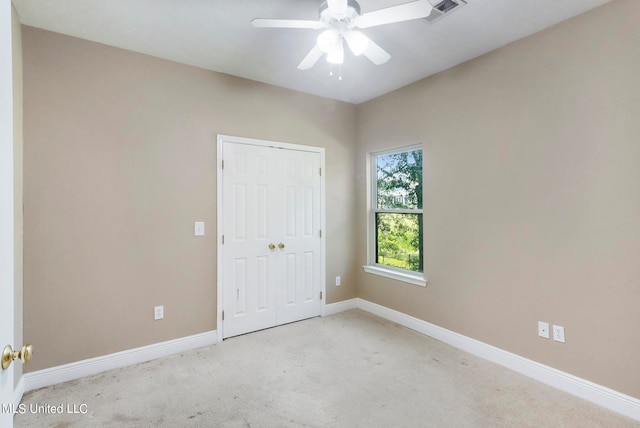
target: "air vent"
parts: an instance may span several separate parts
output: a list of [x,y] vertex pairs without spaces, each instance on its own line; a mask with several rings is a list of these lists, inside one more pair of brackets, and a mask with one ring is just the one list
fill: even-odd
[[432,23],[438,20],[442,17],[449,14],[455,10],[457,10],[466,4],[466,0],[441,0],[437,4],[433,6],[433,9],[429,16],[423,19],[428,22]]

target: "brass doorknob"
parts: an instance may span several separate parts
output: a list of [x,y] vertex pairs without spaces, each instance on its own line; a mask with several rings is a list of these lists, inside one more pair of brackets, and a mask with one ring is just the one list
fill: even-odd
[[21,360],[24,363],[28,362],[31,358],[32,354],[32,345],[24,345],[20,350],[14,351],[11,345],[7,345],[4,349],[2,353],[1,364],[3,370],[8,369],[12,362],[17,359]]
[[278,248],[283,249],[285,248],[285,245],[281,242],[278,244]]
[[275,245],[272,243],[271,242],[268,246],[270,250],[274,250],[275,249]]

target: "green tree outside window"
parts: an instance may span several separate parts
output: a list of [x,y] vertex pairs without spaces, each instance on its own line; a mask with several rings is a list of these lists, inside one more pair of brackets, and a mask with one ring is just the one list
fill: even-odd
[[375,263],[416,272],[423,272],[422,172],[422,149],[412,149],[405,151],[389,154],[373,155],[376,167],[374,208],[375,240]]

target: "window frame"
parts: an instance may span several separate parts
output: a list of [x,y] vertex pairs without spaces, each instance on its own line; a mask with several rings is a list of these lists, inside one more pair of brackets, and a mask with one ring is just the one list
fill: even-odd
[[[377,199],[378,195],[377,180],[377,161],[378,157],[391,155],[418,150],[424,151],[421,143],[413,145],[369,153],[367,161],[367,174],[369,183],[367,201],[367,265],[363,266],[365,272],[425,287],[427,283],[423,267],[423,272],[418,272],[377,263],[376,260],[377,234],[376,213],[382,213],[415,214],[421,214],[424,226],[424,202],[422,208],[410,209],[381,209],[377,208],[378,203]],[[421,255],[424,268],[424,250]],[[424,158],[423,156],[422,168],[424,174]]]

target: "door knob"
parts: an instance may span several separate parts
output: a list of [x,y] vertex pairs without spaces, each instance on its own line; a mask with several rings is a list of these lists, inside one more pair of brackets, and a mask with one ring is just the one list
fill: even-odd
[[268,246],[270,250],[274,250],[275,249],[275,245],[272,243],[271,242]]
[[20,350],[14,351],[11,345],[7,345],[4,349],[2,353],[1,364],[3,370],[8,369],[12,362],[17,359],[21,360],[24,363],[28,362],[31,358],[32,354],[32,345],[24,345]]
[[278,248],[283,249],[285,248],[285,245],[281,242],[278,244]]

